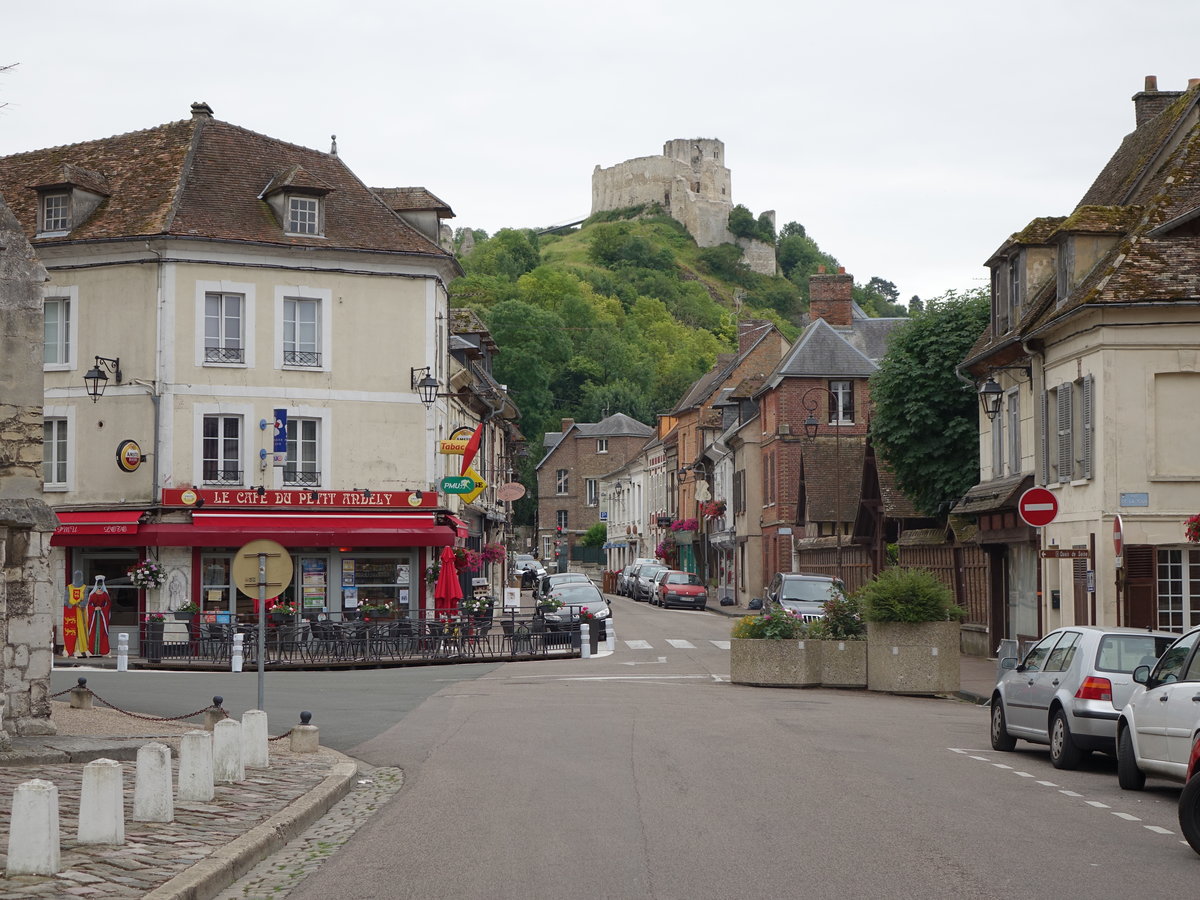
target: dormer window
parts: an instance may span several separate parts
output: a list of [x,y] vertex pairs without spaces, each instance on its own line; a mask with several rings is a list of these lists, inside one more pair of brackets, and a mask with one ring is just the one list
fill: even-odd
[[292,234],[319,235],[321,231],[320,224],[320,200],[315,197],[291,195],[288,199],[288,220],[287,231]]
[[68,163],[62,165],[39,182],[29,186],[38,193],[38,220],[37,237],[61,237],[85,222],[102,202],[110,195],[107,179],[102,174]]
[[42,215],[42,226],[39,230],[40,233],[66,233],[71,229],[70,206],[70,195],[66,192],[55,192],[43,194],[41,209]]

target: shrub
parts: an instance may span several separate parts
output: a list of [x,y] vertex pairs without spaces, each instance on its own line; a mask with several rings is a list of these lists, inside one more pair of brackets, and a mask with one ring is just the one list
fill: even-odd
[[732,637],[738,639],[773,639],[780,640],[805,638],[809,632],[806,623],[796,615],[784,609],[778,604],[774,604],[760,615],[751,615],[743,617],[736,622],[732,631]]
[[894,567],[884,570],[858,592],[857,599],[861,602],[866,620],[874,622],[916,623],[959,619],[965,613],[954,601],[953,593],[929,570]]
[[865,638],[865,626],[862,613],[861,603],[858,597],[847,595],[842,589],[835,587],[831,598],[824,604],[825,618],[809,623],[809,636],[814,639],[829,640],[860,640]]

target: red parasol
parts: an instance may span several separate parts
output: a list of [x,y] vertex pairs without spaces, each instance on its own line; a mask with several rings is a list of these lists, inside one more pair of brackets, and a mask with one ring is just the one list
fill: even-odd
[[436,615],[445,615],[457,613],[459,604],[463,597],[455,563],[454,549],[448,546],[442,550],[440,568],[438,578],[434,588],[435,610]]
[[481,442],[483,427],[481,422],[476,428],[468,442],[464,451],[460,475],[461,474],[465,475],[471,463],[474,459],[478,451]]

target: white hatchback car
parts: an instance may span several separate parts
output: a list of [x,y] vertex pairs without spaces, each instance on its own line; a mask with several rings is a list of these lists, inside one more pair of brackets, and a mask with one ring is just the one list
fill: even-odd
[[1117,725],[1118,782],[1124,790],[1142,790],[1147,774],[1164,777],[1181,783],[1185,781],[1193,746],[1200,735],[1200,653],[1196,652],[1200,639],[1200,628],[1194,628],[1177,639],[1153,666],[1140,666],[1132,675],[1139,686],[1121,712]]

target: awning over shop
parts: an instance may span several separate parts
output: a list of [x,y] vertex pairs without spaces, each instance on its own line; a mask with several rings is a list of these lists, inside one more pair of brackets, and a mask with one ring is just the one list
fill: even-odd
[[469,527],[463,520],[452,514],[447,514],[446,519],[455,530],[456,537],[466,539],[469,535]]
[[192,513],[192,523],[181,522],[146,524],[129,533],[56,534],[53,544],[74,546],[174,546],[237,547],[252,540],[270,539],[286,547],[379,547],[452,546],[456,532],[450,527],[436,525],[433,515],[263,512],[197,512]]
[[[124,543],[125,538],[139,532],[139,521],[145,510],[110,510],[106,511],[63,511],[56,514],[60,522],[52,537],[52,545],[61,546],[70,543],[92,543],[96,537],[117,537]],[[82,541],[71,541],[76,536],[87,539]]]

